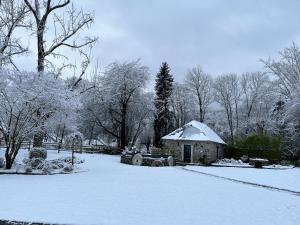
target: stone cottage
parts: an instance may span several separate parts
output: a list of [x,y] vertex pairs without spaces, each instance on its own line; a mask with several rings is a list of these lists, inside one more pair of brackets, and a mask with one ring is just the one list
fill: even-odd
[[182,127],[167,135],[162,137],[163,147],[164,149],[173,153],[176,157],[177,161],[181,161],[187,163],[201,163],[208,164],[213,162],[224,157],[224,146],[226,143],[210,128],[206,124],[193,120]]

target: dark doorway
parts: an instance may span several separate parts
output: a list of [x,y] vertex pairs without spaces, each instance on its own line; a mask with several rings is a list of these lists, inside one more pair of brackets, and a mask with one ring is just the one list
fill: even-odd
[[184,156],[183,158],[184,162],[189,163],[191,163],[191,145],[184,145]]

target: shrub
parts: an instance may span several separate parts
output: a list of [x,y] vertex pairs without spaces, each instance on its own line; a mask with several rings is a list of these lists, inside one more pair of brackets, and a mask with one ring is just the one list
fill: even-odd
[[27,164],[26,165],[30,166],[34,169],[42,169],[44,161],[44,159],[40,158],[34,158],[30,160],[29,160]]
[[28,165],[25,167],[25,173],[28,174],[32,173],[32,167]]
[[117,155],[122,153],[122,150],[116,147],[115,147],[108,146],[104,148],[103,152],[104,154],[113,155]]
[[208,161],[207,156],[208,155],[204,155],[202,156],[198,159],[198,163],[201,165],[208,165],[212,164]]
[[52,163],[48,162],[45,161],[42,166],[42,170],[43,174],[51,174],[54,169],[53,170],[53,166]]
[[151,150],[151,154],[154,155],[159,155],[163,154],[163,150],[160,148],[152,147]]
[[29,152],[29,159],[37,158],[46,159],[47,157],[47,150],[44,148],[36,147],[32,149]]
[[233,145],[229,145],[225,147],[225,157],[228,158],[232,158],[239,159],[244,155],[246,155],[250,157],[265,158],[266,158],[272,161],[276,161],[280,160],[281,156],[280,148],[281,142],[280,138],[267,135],[256,134],[248,136],[242,137],[241,137],[235,140],[235,144]]
[[63,168],[63,172],[68,173],[72,172],[73,171],[73,167],[71,165],[67,165]]
[[152,155],[172,155],[174,156],[176,152],[176,149],[175,149],[171,147],[166,147],[168,146],[161,148],[152,147],[151,152]]

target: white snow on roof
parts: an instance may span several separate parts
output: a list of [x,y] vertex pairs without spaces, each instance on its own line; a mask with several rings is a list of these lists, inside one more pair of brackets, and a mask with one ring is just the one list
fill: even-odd
[[188,123],[182,127],[167,135],[161,138],[164,140],[178,140],[197,141],[209,141],[218,143],[222,144],[226,144],[214,131],[205,124],[197,121],[196,120],[192,120],[192,121]]

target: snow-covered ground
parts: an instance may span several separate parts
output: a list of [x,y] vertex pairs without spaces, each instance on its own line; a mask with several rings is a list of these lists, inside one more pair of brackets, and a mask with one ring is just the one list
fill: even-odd
[[300,192],[300,168],[284,169],[266,169],[244,168],[220,167],[212,167],[192,166],[188,166],[185,168],[189,169],[202,172],[224,177],[229,178],[240,180],[242,181],[255,183],[263,185],[267,185],[279,188],[291,190]]
[[[79,157],[86,159],[85,163],[80,165],[83,172],[63,175],[36,176],[16,175],[0,175],[0,219],[5,219],[73,224],[134,225],[151,225],[156,224],[169,225],[242,225],[298,225],[300,220],[300,196],[290,194],[242,184],[215,178],[183,170],[179,167],[171,167],[155,168],[131,166],[119,163],[119,156],[95,155],[83,154]],[[300,180],[300,173],[295,169],[286,171],[270,170],[258,170],[273,177],[273,182],[286,183],[280,179],[296,181],[290,181],[290,185],[298,190],[296,182]],[[192,167],[198,169],[205,170],[216,173],[218,169],[229,176],[230,172],[228,169],[249,173],[252,169]],[[265,176],[257,172],[249,176],[259,181]],[[56,157],[56,153],[51,153],[50,157]]]

